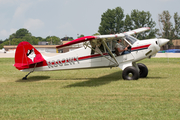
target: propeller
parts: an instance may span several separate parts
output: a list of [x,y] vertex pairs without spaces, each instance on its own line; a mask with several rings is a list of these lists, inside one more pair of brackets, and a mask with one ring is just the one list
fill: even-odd
[[[162,39],[160,40],[159,41],[161,48],[163,45],[167,45],[165,47],[165,54],[168,61],[169,64],[169,57],[167,52],[166,51],[168,48],[167,43],[170,41],[168,39],[164,39],[163,41]],[[160,29],[161,35],[163,35],[162,26],[161,28],[160,19],[158,15],[158,24]],[[166,43],[164,42],[167,41]]]

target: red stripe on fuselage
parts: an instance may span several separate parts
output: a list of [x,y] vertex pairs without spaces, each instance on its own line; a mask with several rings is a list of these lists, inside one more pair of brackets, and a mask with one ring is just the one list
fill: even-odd
[[147,44],[149,45],[145,45],[136,47],[131,48],[132,51],[140,49],[148,48],[151,44]]
[[[102,56],[101,54],[94,54],[96,55],[92,55],[81,57],[79,57],[78,60],[90,59]],[[108,53],[103,53],[103,55],[108,55]]]

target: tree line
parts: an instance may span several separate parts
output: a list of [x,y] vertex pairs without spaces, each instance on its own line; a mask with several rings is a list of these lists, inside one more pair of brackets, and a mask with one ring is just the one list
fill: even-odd
[[[121,7],[117,7],[114,9],[109,9],[102,14],[101,17],[101,22],[98,31],[100,33],[95,33],[94,35],[102,34],[102,35],[106,34],[110,34],[123,33],[123,32],[143,27],[151,27],[150,31],[147,31],[140,34],[138,34],[137,38],[141,40],[142,39],[147,39],[151,38],[160,37],[170,39],[170,41],[167,45],[172,46],[172,40],[175,39],[180,39],[180,17],[177,12],[175,14],[174,12],[173,20],[174,18],[174,23],[170,22],[172,17],[169,12],[170,11],[164,11],[160,14],[158,16],[158,24],[154,21],[153,22],[152,16],[148,10],[147,12],[143,11],[135,10],[135,9],[131,11],[131,13],[126,15],[125,16],[124,11]],[[32,35],[27,29],[21,28],[11,35],[10,34],[9,38],[3,41],[1,40],[0,48],[3,48],[4,45],[17,45],[22,41],[27,41],[34,45],[37,45],[39,41],[44,41],[49,43],[50,44],[55,44],[57,45],[62,44],[62,40],[68,40],[70,41],[74,39],[71,37],[65,37],[60,39],[59,37],[55,36],[49,36],[45,38],[32,36]],[[82,37],[85,35],[81,35],[78,37]],[[159,29],[155,28],[158,25]]]
[[62,44],[63,39],[64,40],[69,41],[73,40],[73,37],[65,37],[60,39],[59,37],[55,36],[48,36],[45,38],[32,36],[32,35],[27,29],[23,28],[22,28],[18,30],[17,29],[16,33],[11,34],[8,39],[7,39],[3,41],[1,40],[2,43],[0,44],[0,48],[3,48],[4,45],[17,45],[21,42],[23,41],[27,41],[31,44],[34,45],[38,45],[38,42],[48,42],[49,45],[58,45]]
[[[150,31],[147,31],[140,34],[138,34],[137,38],[141,40],[143,39],[147,39],[151,38],[160,37],[170,39],[170,42],[167,44],[170,46],[174,45],[172,43],[173,38],[174,39],[180,39],[180,17],[177,12],[173,14],[175,15],[173,16],[174,20],[174,23],[171,22],[171,20],[172,16],[170,15],[169,11],[164,11],[160,14],[158,14],[158,24],[154,21],[153,22],[152,16],[148,10],[148,12],[136,10],[132,10],[130,16],[129,14],[125,15],[124,12],[124,10],[120,7],[118,7],[114,9],[109,9],[105,12],[103,13],[101,17],[101,21],[98,32],[101,34],[111,34],[120,33],[131,30],[143,27],[149,27],[151,28]],[[156,26],[157,24],[159,27],[160,29],[155,28]]]

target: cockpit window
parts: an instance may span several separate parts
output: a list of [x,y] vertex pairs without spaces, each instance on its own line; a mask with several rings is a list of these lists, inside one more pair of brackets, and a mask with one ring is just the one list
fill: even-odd
[[137,41],[137,39],[131,36],[127,35],[125,35],[125,39],[132,45]]

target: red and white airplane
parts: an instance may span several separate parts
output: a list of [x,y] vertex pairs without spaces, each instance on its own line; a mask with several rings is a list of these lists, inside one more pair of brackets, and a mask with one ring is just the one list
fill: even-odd
[[[170,40],[166,39],[157,39],[139,40],[131,36],[131,35],[149,30],[151,28],[145,27],[137,29],[128,32],[117,34],[108,35],[90,36],[82,37],[74,40],[62,45],[57,46],[56,48],[61,48],[80,43],[82,43],[83,47],[69,52],[57,55],[58,56],[48,57],[44,56],[29,43],[25,41],[20,43],[17,47],[15,55],[15,62],[14,66],[21,71],[30,72],[22,79],[27,79],[27,77],[31,72],[38,71],[62,70],[75,69],[95,68],[108,67],[118,67],[123,70],[122,75],[123,79],[128,80],[136,80],[140,77],[147,77],[148,71],[147,67],[141,63],[136,64],[136,62],[146,58],[150,58],[156,54],[160,49],[160,47],[166,44]],[[114,51],[115,51],[115,45],[118,39],[123,40],[123,45],[129,45],[128,49],[129,53],[122,55],[116,55]]]

